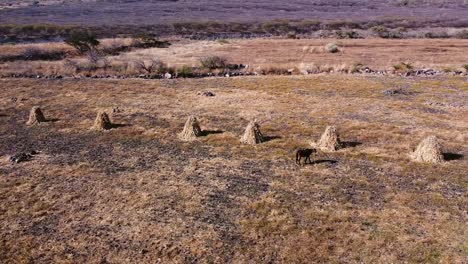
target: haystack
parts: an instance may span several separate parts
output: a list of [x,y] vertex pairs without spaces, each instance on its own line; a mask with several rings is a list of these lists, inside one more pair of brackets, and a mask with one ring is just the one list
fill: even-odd
[[194,116],[189,116],[189,117],[185,124],[183,131],[178,135],[181,140],[188,141],[194,140],[202,135],[202,132],[200,126],[196,117]]
[[260,127],[255,121],[251,121],[246,128],[244,134],[241,138],[241,143],[248,144],[258,144],[264,142],[265,140],[261,132],[260,131]]
[[342,147],[342,145],[339,136],[337,132],[336,127],[332,126],[327,126],[319,141],[316,143],[312,143],[311,145],[325,151],[336,151]]
[[46,120],[41,109],[37,106],[33,106],[30,112],[29,119],[27,123],[29,125],[34,125],[42,122],[46,122]]
[[425,139],[418,145],[416,149],[411,155],[411,157],[414,161],[419,162],[436,163],[440,163],[444,160],[442,151],[441,146],[436,136],[430,136]]
[[110,119],[108,115],[105,111],[101,110],[98,113],[94,122],[94,124],[91,129],[96,130],[107,130],[112,128],[112,124]]

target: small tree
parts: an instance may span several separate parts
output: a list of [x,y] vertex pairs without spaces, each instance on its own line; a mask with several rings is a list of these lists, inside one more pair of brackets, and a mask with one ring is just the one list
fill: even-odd
[[468,64],[465,64],[461,66],[466,70],[464,71],[468,72]]
[[386,27],[382,26],[375,26],[371,28],[372,32],[373,32],[377,35],[382,38],[389,38],[390,34],[389,30]]
[[211,57],[202,58],[200,61],[201,66],[204,68],[211,69],[223,69],[227,67],[227,59],[217,56],[209,56]]
[[95,35],[90,32],[86,31],[74,31],[65,39],[65,43],[75,48],[81,54],[89,51],[93,49],[101,43],[97,40]]
[[155,35],[147,33],[139,33],[135,35],[134,34],[133,39],[137,41],[135,42],[134,46],[142,48],[151,48],[155,47],[160,48],[166,48],[170,46],[172,44],[167,41],[163,41],[158,39]]
[[158,59],[153,59],[149,60],[145,60],[147,61],[142,60],[136,61],[135,64],[136,67],[139,72],[143,72],[148,74],[157,73],[162,73],[166,71],[167,67],[165,63]]

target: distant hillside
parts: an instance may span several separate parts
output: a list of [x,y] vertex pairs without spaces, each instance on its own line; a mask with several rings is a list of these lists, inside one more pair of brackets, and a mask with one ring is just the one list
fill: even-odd
[[136,24],[141,25],[162,24],[186,21],[203,21],[212,20],[230,22],[239,22],[262,21],[277,19],[305,19],[328,20],[367,21],[390,19],[409,19],[421,21],[436,21],[442,26],[452,26],[459,27],[468,25],[468,3],[464,0],[378,0],[371,1],[353,0],[281,0],[233,0],[229,1],[217,0],[154,0],[141,1],[131,0],[66,0],[62,1],[52,0],[41,1],[25,0],[9,0],[0,2],[0,24],[27,24],[42,23],[75,24],[94,26],[99,25],[109,25]]

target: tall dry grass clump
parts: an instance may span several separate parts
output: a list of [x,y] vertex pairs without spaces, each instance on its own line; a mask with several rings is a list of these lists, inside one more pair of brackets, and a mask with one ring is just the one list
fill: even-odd
[[30,112],[29,119],[27,122],[28,125],[33,125],[38,124],[42,122],[46,122],[46,120],[42,111],[39,106],[33,106]]
[[108,130],[112,128],[112,123],[108,115],[104,110],[99,110],[101,111],[98,111],[94,124],[91,129],[96,130]]
[[327,126],[319,141],[315,143],[316,142],[311,143],[312,146],[320,149],[326,151],[336,151],[342,147],[342,143],[341,142],[335,126]]
[[198,137],[202,136],[202,131],[198,122],[197,118],[194,116],[189,116],[184,126],[184,128],[182,132],[178,135],[180,139],[186,141],[190,141],[194,140]]
[[253,145],[254,144],[258,144],[264,142],[265,140],[260,130],[260,126],[255,121],[251,121],[246,128],[244,133],[240,141],[245,144],[249,144]]
[[417,162],[436,163],[440,163],[444,161],[441,145],[440,145],[439,141],[436,136],[430,136],[426,138],[417,146],[416,150],[411,154],[412,161],[413,160]]

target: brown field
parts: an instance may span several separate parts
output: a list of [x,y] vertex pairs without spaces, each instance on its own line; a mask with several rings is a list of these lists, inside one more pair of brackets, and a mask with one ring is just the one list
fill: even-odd
[[[422,68],[430,67],[435,68],[453,67],[459,68],[464,64],[468,63],[468,56],[465,52],[468,48],[468,40],[452,39],[421,39],[399,40],[373,39],[340,40],[332,39],[302,39],[298,40],[282,39],[253,39],[251,40],[229,40],[225,43],[217,41],[182,41],[173,45],[166,49],[152,49],[140,50],[123,55],[124,58],[146,58],[153,56],[173,65],[179,66],[184,65],[196,66],[200,58],[213,55],[224,56],[234,63],[248,64],[255,68],[278,67],[282,68],[289,67],[299,67],[302,63],[306,66],[331,66],[337,69],[359,63],[374,69],[384,70],[402,62],[411,62],[415,67]],[[341,52],[332,54],[324,51],[324,46],[329,43],[336,43],[340,48]]]
[[[465,263],[468,256],[467,224],[468,150],[468,81],[460,77],[413,78],[320,75],[312,76],[221,78],[163,80],[54,80],[0,79],[0,262],[5,263]],[[293,147],[307,147],[310,140],[317,140],[327,125],[336,125],[348,147],[333,153],[318,153],[314,165],[296,166],[293,161]],[[408,154],[427,135],[437,135],[442,143],[447,161],[440,165],[419,164],[409,161]],[[254,118],[260,122],[262,131],[270,140],[257,146],[243,145],[238,141],[248,121]],[[194,142],[182,142],[176,138],[190,114],[196,115],[207,135]],[[94,118],[99,108],[108,109],[114,122],[120,125],[106,132],[90,131]],[[32,127],[26,126],[28,111],[35,105],[40,105],[51,122]],[[14,153],[33,149],[41,151],[32,161],[11,165],[7,158]],[[407,94],[386,97],[382,91],[393,88],[404,88]],[[215,97],[201,97],[197,91],[214,91]],[[347,47],[345,55],[354,49],[368,50],[364,47]],[[455,53],[460,52],[447,43],[445,48]],[[295,46],[296,51],[308,41]],[[438,58],[445,64],[449,59]]]
[[[212,56],[219,56],[226,57],[230,63],[245,64],[250,66],[246,71],[255,72],[267,71],[271,69],[296,69],[301,71],[306,70],[310,72],[350,71],[356,65],[366,66],[376,70],[384,70],[391,71],[394,66],[403,62],[412,64],[415,69],[430,68],[441,71],[467,71],[462,67],[468,64],[468,57],[466,53],[468,46],[468,40],[456,39],[422,39],[400,40],[368,39],[347,40],[327,39],[262,39],[240,40],[210,41],[198,41],[183,39],[170,39],[172,45],[166,48],[133,49],[116,56],[106,55],[96,64],[91,64],[86,56],[79,56],[70,47],[63,43],[51,43],[12,45],[0,45],[0,57],[19,56],[29,50],[38,50],[46,54],[57,52],[68,55],[61,60],[52,61],[44,60],[26,61],[22,60],[8,61],[0,63],[0,75],[7,76],[14,74],[45,75],[60,75],[69,76],[91,74],[97,74],[135,76],[144,72],[139,72],[135,66],[137,61],[146,61],[150,59],[159,59],[171,67],[180,68],[184,66],[197,67],[201,58]],[[105,39],[101,41],[100,49],[130,45],[133,39]],[[340,49],[339,53],[327,53],[323,47],[328,43],[337,43]],[[77,71],[76,68],[93,68],[89,71],[85,70]],[[78,65],[73,69],[66,65],[71,63]]]

